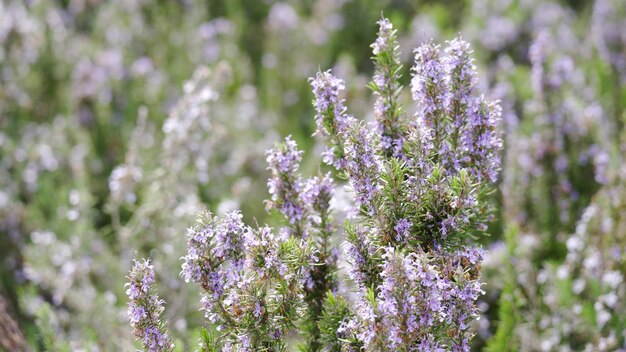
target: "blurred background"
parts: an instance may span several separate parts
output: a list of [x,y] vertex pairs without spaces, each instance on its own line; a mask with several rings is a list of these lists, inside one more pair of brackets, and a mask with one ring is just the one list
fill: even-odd
[[[127,351],[136,348],[126,317],[125,281],[133,257],[152,257],[161,298],[165,298],[167,319],[179,351],[194,350],[203,321],[197,288],[184,283],[178,274],[186,246],[186,229],[194,223],[195,214],[203,205],[217,213],[241,208],[247,222],[277,224],[264,210],[262,200],[267,198],[265,151],[286,135],[292,135],[305,152],[303,164],[305,176],[318,172],[321,148],[311,136],[315,129],[308,78],[327,68],[346,81],[348,111],[359,119],[373,120],[373,100],[367,85],[373,69],[370,44],[376,39],[377,21],[383,13],[397,28],[401,47],[405,89],[409,84],[413,49],[431,39],[442,44],[458,35],[472,44],[482,90],[489,99],[499,99],[503,110],[501,129],[505,144],[500,182],[491,199],[496,211],[488,236],[480,240],[490,254],[483,266],[484,295],[479,302],[483,315],[476,326],[475,350],[500,351],[626,351],[626,258],[626,170],[624,166],[626,88],[626,2],[622,0],[514,0],[416,1],[386,0],[253,1],[145,0],[0,0],[0,350]],[[408,114],[414,110],[407,88],[402,96]]]

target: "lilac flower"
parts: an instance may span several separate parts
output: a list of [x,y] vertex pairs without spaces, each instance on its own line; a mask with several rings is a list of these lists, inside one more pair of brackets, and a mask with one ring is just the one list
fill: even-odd
[[168,336],[167,331],[160,319],[160,316],[163,311],[163,301],[158,298],[152,287],[155,281],[153,267],[147,259],[141,262],[135,261],[128,277],[130,282],[125,285],[126,289],[126,293],[130,300],[128,306],[127,314],[135,336],[143,345],[146,350],[158,352],[165,351],[173,351],[174,345]]
[[268,163],[272,169],[276,169],[278,173],[294,173],[298,170],[302,155],[303,152],[297,149],[297,144],[290,136],[286,136],[284,144],[275,149],[268,150],[266,153]]
[[[205,316],[211,323],[216,324],[224,339],[218,343],[220,347],[238,350],[256,350],[263,347],[279,347],[283,345],[283,341],[274,337],[283,334],[296,318],[302,297],[301,281],[305,264],[305,251],[308,255],[308,245],[302,240],[295,242],[286,239],[279,241],[272,228],[264,226],[254,230],[243,223],[239,212],[228,213],[221,217],[213,217],[208,211],[200,214],[197,225],[188,231],[188,254],[184,258],[182,275],[186,280],[199,283],[203,291],[202,303]],[[236,338],[247,335],[251,340]],[[295,170],[291,165],[282,170]],[[251,325],[250,321],[257,322]]]
[[463,146],[466,153],[465,163],[464,165],[475,178],[480,182],[485,181],[489,183],[495,183],[497,179],[500,166],[500,152],[502,148],[502,141],[497,132],[497,127],[501,114],[501,107],[495,102],[486,102],[482,97],[474,102],[467,114],[469,118],[463,138]]
[[334,193],[333,182],[329,172],[324,177],[318,176],[308,179],[305,183],[303,192],[301,196],[303,203],[308,210],[309,224],[310,232],[320,235],[318,239],[323,248],[323,256],[332,261],[332,255],[329,255],[332,250],[329,245],[329,238],[332,234],[334,228],[332,219],[330,202]]
[[377,317],[375,311],[370,302],[364,297],[362,292],[360,292],[355,305],[356,305],[355,309],[356,315],[354,323],[349,321],[349,325],[353,325],[352,330],[356,330],[356,334],[358,338],[366,347],[375,344],[378,331]]
[[373,55],[378,55],[385,52],[396,50],[397,44],[394,37],[395,33],[393,26],[387,18],[383,18],[377,22],[379,26],[379,30],[377,39],[371,46],[373,50]]
[[247,269],[256,271],[261,277],[269,277],[274,272],[279,272],[281,264],[278,258],[277,249],[277,243],[271,228],[265,226],[255,231],[248,231],[244,236],[244,246],[246,253],[248,253],[245,264]]
[[472,51],[469,43],[457,38],[449,41],[445,51],[446,55],[443,62],[447,76],[445,77],[450,88],[449,102],[446,102],[446,107],[450,109],[449,113],[453,114],[455,124],[462,125],[462,120],[460,114],[462,114],[463,105],[467,104],[472,98],[477,80],[475,70],[474,59],[471,57]]

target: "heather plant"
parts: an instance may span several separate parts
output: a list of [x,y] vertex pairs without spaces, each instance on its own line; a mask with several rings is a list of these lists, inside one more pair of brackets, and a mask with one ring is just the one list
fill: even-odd
[[285,227],[277,233],[267,225],[253,228],[245,224],[240,213],[230,212],[219,218],[205,211],[199,215],[199,223],[188,231],[188,249],[183,261],[182,278],[199,284],[203,291],[202,308],[208,321],[215,324],[219,338],[207,336],[203,350],[282,350],[297,326],[303,326],[304,349],[349,350],[364,348],[370,350],[469,350],[472,323],[478,316],[476,300],[482,292],[479,274],[484,251],[473,243],[474,237],[483,233],[491,211],[485,200],[498,173],[501,142],[496,129],[500,112],[498,105],[477,94],[474,66],[469,44],[459,39],[451,40],[444,52],[434,43],[423,44],[416,52],[411,89],[418,111],[415,120],[407,117],[398,99],[401,88],[397,40],[391,23],[385,17],[379,21],[379,37],[372,45],[376,70],[371,86],[376,98],[374,108],[376,119],[374,131],[349,114],[342,95],[344,83],[329,71],[320,72],[311,79],[318,135],[327,143],[322,161],[336,169],[339,176],[345,177],[354,196],[353,211],[345,224],[347,255],[355,295],[346,295],[337,291],[334,243],[341,238],[332,221],[330,205],[333,190],[331,177],[319,175],[304,181],[298,171],[302,155],[291,136],[266,153],[271,175],[268,184],[270,196],[265,208],[283,215]]

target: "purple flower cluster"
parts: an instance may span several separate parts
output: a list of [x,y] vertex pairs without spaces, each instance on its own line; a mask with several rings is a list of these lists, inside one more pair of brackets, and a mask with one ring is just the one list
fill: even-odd
[[[189,228],[187,232],[188,240],[188,251],[183,260],[181,275],[185,281],[198,283],[214,297],[219,298],[223,294],[224,286],[227,282],[233,285],[243,264],[243,244],[244,234],[251,229],[243,223],[241,214],[237,212],[229,212],[222,219],[212,216],[208,213],[202,213],[200,218],[203,222],[201,226]],[[229,261],[228,265],[224,265]]]
[[[344,319],[338,332],[347,350],[362,348],[369,350],[442,350],[469,351],[470,325],[478,316],[476,302],[482,291],[478,277],[482,260],[482,249],[463,245],[469,243],[467,233],[482,233],[491,210],[483,203],[499,172],[502,143],[496,130],[500,117],[499,106],[476,93],[477,78],[469,44],[459,39],[451,40],[443,53],[436,44],[427,43],[416,50],[411,86],[412,96],[417,104],[417,119],[412,123],[402,123],[396,98],[400,87],[398,73],[389,67],[399,67],[392,27],[384,18],[380,23],[379,37],[373,45],[377,72],[371,85],[377,99],[375,110],[379,135],[375,137],[363,124],[353,123],[339,137],[344,140],[345,171],[355,194],[355,202],[362,215],[345,227],[348,237],[347,258],[352,267],[350,273],[358,289],[353,316]],[[402,139],[399,153],[391,152],[387,141],[393,126],[400,126],[398,137]]]
[[476,77],[469,45],[459,39],[451,41],[443,55],[435,44],[427,44],[417,49],[411,90],[417,105],[417,121],[409,124],[401,119],[398,46],[393,28],[387,19],[381,19],[378,39],[373,45],[376,73],[371,86],[376,98],[377,133],[347,114],[344,101],[338,97],[345,84],[328,72],[319,72],[311,81],[315,97],[317,133],[327,144],[324,161],[346,176],[355,196],[357,216],[346,222],[347,260],[351,265],[350,275],[356,284],[356,302],[337,298],[336,266],[337,256],[331,236],[335,233],[331,211],[333,183],[329,173],[303,180],[298,168],[303,154],[291,136],[265,153],[271,176],[267,183],[271,197],[266,203],[266,210],[277,210],[283,215],[285,226],[278,235],[269,227],[252,228],[244,223],[240,212],[232,212],[216,218],[207,212],[200,214],[198,224],[188,230],[188,249],[183,261],[181,276],[200,285],[203,291],[202,303],[206,318],[216,326],[221,335],[218,346],[224,350],[281,350],[285,348],[285,336],[301,321],[307,348],[318,351],[330,345],[348,350],[442,350],[469,351],[470,323],[477,318],[476,300],[482,292],[478,279],[482,257],[481,248],[467,246],[466,233],[482,233],[483,220],[490,211],[478,203],[496,177],[501,143],[495,129],[499,117],[497,107],[475,93]]
[[127,314],[135,336],[142,343],[145,350],[157,352],[168,351],[172,351],[174,347],[172,341],[168,336],[167,331],[160,319],[160,316],[163,311],[163,301],[158,298],[153,288],[155,277],[153,267],[147,259],[142,261],[134,261],[133,267],[128,276],[130,282],[125,285],[127,295],[130,299]]
[[212,217],[210,213],[202,213],[199,218],[199,225],[188,229],[188,253],[183,259],[181,275],[185,281],[198,283],[202,288],[205,294],[202,300],[206,317],[213,323],[223,322],[219,315],[225,308],[222,302],[226,300],[228,307],[238,303],[238,298],[228,295],[245,275],[244,266],[245,255],[243,243],[251,229],[242,222],[240,213],[236,212],[227,213],[223,218]]
[[350,276],[359,287],[369,287],[376,282],[376,277],[379,272],[379,264],[377,260],[378,253],[376,253],[378,247],[371,239],[377,237],[376,233],[371,232],[377,230],[359,226],[352,230],[347,228],[349,236],[346,251],[348,261],[351,265]]
[[378,212],[378,208],[376,203],[380,193],[380,187],[379,180],[381,169],[380,161],[372,143],[373,137],[370,131],[361,124],[355,124],[350,130],[348,134],[348,139],[345,145],[345,151],[347,163],[346,168],[350,178],[350,183],[356,195],[355,203],[357,208],[362,210],[367,214],[371,216]]
[[272,176],[268,181],[268,186],[272,199],[266,202],[267,210],[279,208],[289,224],[285,232],[295,238],[304,238],[310,249],[310,254],[307,259],[307,265],[302,267],[301,275],[304,292],[304,299],[309,309],[309,324],[308,339],[312,346],[317,346],[319,335],[317,323],[322,311],[322,305],[327,292],[336,290],[336,283],[334,277],[337,258],[335,248],[331,243],[330,238],[334,231],[330,204],[333,193],[333,182],[329,174],[316,176],[303,181],[298,171],[302,153],[297,148],[295,141],[288,137],[283,142],[267,152],[267,159]]
[[377,38],[371,46],[373,50],[373,54],[376,55],[397,50],[398,45],[395,36],[395,31],[391,22],[387,18],[383,18],[376,23],[379,25],[379,30]]
[[443,57],[438,45],[428,43],[416,49],[414,75],[411,84],[412,96],[418,105],[417,122],[421,131],[426,131],[427,136],[426,143],[432,144],[432,160],[442,165],[448,174],[458,174],[463,168],[474,176],[479,183],[484,180],[489,183],[495,183],[500,166],[499,152],[502,147],[502,142],[496,130],[501,111],[497,103],[487,101],[476,93],[475,88],[477,80],[469,43],[457,38],[448,43]]
[[398,83],[401,76],[400,72],[402,67],[400,63],[396,32],[388,19],[384,18],[378,21],[379,27],[378,37],[372,45],[376,70],[370,85],[376,98],[374,105],[374,112],[377,122],[377,127],[382,149],[385,154],[400,158],[403,157],[403,144],[404,138],[402,134],[404,122],[401,118],[402,109],[398,102],[398,95],[402,86]]
[[448,91],[448,87],[446,83],[446,74],[442,61],[439,46],[432,43],[428,43],[421,46],[415,50],[415,64],[412,70],[414,74],[411,83],[411,91],[413,99],[417,104],[417,124],[424,129],[427,133],[428,140],[433,142],[433,151],[436,155],[435,161],[441,161],[444,156],[449,152],[448,146],[443,143],[447,131],[445,109],[444,105],[447,99]]
[[330,212],[330,202],[334,192],[332,179],[329,174],[318,176],[303,180],[298,171],[303,152],[298,150],[296,142],[289,135],[283,143],[279,144],[266,152],[268,167],[271,171],[271,177],[267,183],[271,199],[266,202],[266,210],[278,209],[289,223],[288,233],[300,237],[308,237],[309,233],[322,231],[329,235],[332,229],[332,224],[329,220]]
[[310,79],[311,84],[315,98],[314,105],[316,112],[316,123],[317,127],[316,134],[323,138],[327,141],[327,148],[324,154],[323,160],[326,164],[331,165],[338,169],[343,169],[346,163],[344,152],[345,135],[355,119],[346,113],[346,108],[344,104],[344,100],[339,98],[340,92],[345,89],[344,81],[337,78],[329,71],[325,72],[318,72],[315,78]]
[[204,292],[201,302],[207,319],[218,326],[218,330],[224,332],[225,339],[220,343],[225,350],[242,350],[251,351],[256,349],[282,346],[281,337],[291,325],[301,298],[301,273],[305,254],[300,253],[306,246],[303,241],[297,245],[300,250],[286,249],[270,227],[265,226],[255,230],[244,224],[238,211],[226,214],[223,218],[213,217],[208,213],[201,214],[198,220],[199,224],[188,231],[189,242],[187,255],[183,259],[183,270],[181,274],[187,282],[192,281],[200,284]]
[[[278,209],[288,220],[291,225],[298,227],[303,219],[304,215],[303,205],[300,199],[303,185],[301,178],[297,173],[303,152],[297,149],[297,145],[293,139],[290,136],[286,137],[285,142],[266,152],[268,167],[271,171],[272,175],[267,184],[272,199],[266,203],[266,210]],[[302,235],[301,229],[298,229],[299,235]]]
[[[287,266],[278,259],[278,249],[276,245],[278,241],[271,228],[265,226],[255,231],[249,231],[244,234],[244,240],[247,256],[244,267],[253,270],[262,278],[270,277],[274,271],[282,275],[286,275],[288,271]],[[255,313],[257,309],[255,306]]]
[[364,343],[365,350],[384,350],[388,348],[395,350],[409,350],[419,345],[429,351],[443,350],[469,351],[469,340],[472,335],[468,323],[477,317],[476,299],[483,292],[475,274],[482,260],[482,251],[475,248],[444,256],[416,252],[404,255],[388,246],[382,257],[384,261],[381,274],[382,281],[377,290],[376,296],[361,296],[357,308],[356,322],[346,321],[344,329],[351,328]]
[[[322,177],[320,176],[315,176],[309,179],[305,182],[302,194],[302,201],[318,214],[328,213],[330,209],[330,202],[334,193],[334,184],[329,172]],[[322,219],[316,219],[312,222]]]
[[399,243],[406,242],[409,236],[412,223],[405,218],[403,218],[399,220],[398,221],[394,227],[394,230],[396,235],[395,240]]

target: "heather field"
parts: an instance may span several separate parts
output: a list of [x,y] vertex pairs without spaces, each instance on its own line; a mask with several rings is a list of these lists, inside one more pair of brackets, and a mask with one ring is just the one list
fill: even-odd
[[0,351],[326,351],[330,352],[385,351],[626,351],[626,7],[626,0],[283,0],[0,0]]

